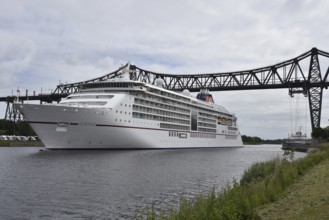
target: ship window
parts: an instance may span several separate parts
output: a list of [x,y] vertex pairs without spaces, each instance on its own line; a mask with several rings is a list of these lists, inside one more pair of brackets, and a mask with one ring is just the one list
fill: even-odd
[[192,111],[191,118],[191,130],[195,130],[196,132],[197,128],[197,112],[196,111]]
[[[95,102],[83,101],[83,102],[81,101],[79,102],[69,102],[66,104],[73,105],[96,105],[100,106],[105,105],[108,103],[106,102]],[[78,112],[78,109],[73,110],[76,112]]]
[[70,96],[65,99],[96,99],[94,98],[99,99],[110,99],[114,97],[113,95],[81,95],[77,96]]

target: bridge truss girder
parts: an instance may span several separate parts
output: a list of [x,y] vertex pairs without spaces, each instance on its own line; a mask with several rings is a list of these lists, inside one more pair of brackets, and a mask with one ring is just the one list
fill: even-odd
[[[316,81],[309,81],[308,76],[309,74],[308,69],[302,68],[300,63],[307,58],[310,57],[313,51],[318,52],[317,48],[305,53],[298,57],[275,65],[252,70],[222,73],[221,73],[186,75],[176,75],[161,73],[156,73],[139,68],[135,66],[131,66],[131,69],[136,72],[131,77],[131,79],[145,82],[153,84],[157,78],[162,78],[165,83],[165,87],[170,90],[181,91],[188,88],[192,92],[196,92],[202,89],[208,89],[212,91],[242,90],[265,89],[286,88],[290,89],[295,88],[301,88],[305,91],[305,86],[311,87],[321,85],[327,85],[327,83],[323,81],[318,82]],[[321,55],[329,58],[329,53],[321,51]]]
[[[130,79],[154,84],[156,79],[160,78],[164,79],[165,87],[170,90],[181,91],[188,88],[191,92],[197,92],[201,89],[208,89],[212,91],[243,90],[264,89],[287,88],[289,89],[302,87],[311,87],[320,85],[321,87],[328,86],[326,80],[328,73],[321,82],[313,81],[309,81],[309,70],[302,67],[300,63],[315,53],[324,57],[329,58],[329,53],[313,48],[313,49],[293,59],[289,60],[270,66],[251,70],[221,73],[196,74],[190,75],[185,74],[177,75],[162,73],[158,73],[142,69],[134,65],[130,65]],[[122,70],[128,66],[128,64],[115,71],[101,77],[76,83],[58,85],[53,94],[68,94],[79,91],[79,86],[83,83],[102,81],[119,76],[122,72]]]

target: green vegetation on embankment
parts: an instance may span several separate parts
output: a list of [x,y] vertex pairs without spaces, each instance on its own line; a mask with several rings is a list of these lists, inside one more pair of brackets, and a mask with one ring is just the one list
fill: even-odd
[[9,146],[9,141],[6,141],[0,140],[0,146]]
[[[281,216],[286,220],[285,210],[300,210],[298,214],[289,216],[290,219],[296,219],[306,212],[308,219],[321,219],[321,213],[315,213],[317,209],[320,212],[324,211],[328,214],[329,211],[322,205],[313,210],[310,206],[314,206],[319,203],[324,204],[328,207],[329,199],[328,194],[325,190],[329,179],[328,169],[322,167],[329,165],[329,145],[325,145],[320,150],[310,152],[307,157],[292,162],[293,152],[286,153],[284,159],[277,158],[273,160],[265,162],[260,162],[253,165],[246,171],[239,182],[234,180],[232,184],[228,184],[217,193],[214,188],[206,195],[200,195],[192,201],[182,198],[180,202],[180,206],[178,210],[173,210],[168,214],[163,214],[157,215],[155,210],[150,211],[147,215],[147,219],[151,220],[155,219],[159,219],[163,220],[168,219],[173,220],[179,219],[194,220],[205,219],[209,220],[214,219],[218,220],[223,219],[260,219],[264,218],[275,219],[280,219],[276,217],[281,211]],[[289,197],[293,198],[300,195],[300,201],[307,201],[300,206],[290,203]],[[298,193],[298,186],[305,183],[310,185],[303,185],[305,194],[301,193],[299,195],[288,193],[293,191]],[[318,179],[322,184],[318,192],[313,185]],[[279,204],[286,209],[272,208],[264,205]],[[306,195],[312,192],[314,192],[314,198],[310,200],[306,199]],[[313,218],[313,215],[320,216],[319,218]],[[320,173],[318,177],[315,173]]]
[[318,165],[314,167],[295,184],[288,188],[286,193],[278,201],[266,205],[261,207],[257,210],[260,217],[265,220],[268,219],[279,219],[292,220],[303,219],[312,220],[329,219],[329,192],[328,188],[329,184],[329,160],[327,159]]

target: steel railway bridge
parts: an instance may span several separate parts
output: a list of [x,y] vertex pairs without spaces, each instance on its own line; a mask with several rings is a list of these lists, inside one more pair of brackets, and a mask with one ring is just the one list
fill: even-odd
[[[191,92],[197,92],[201,89],[207,89],[211,91],[246,90],[269,89],[288,89],[289,95],[292,96],[297,93],[301,93],[308,97],[310,114],[312,129],[320,127],[323,89],[327,89],[329,84],[328,80],[329,68],[329,53],[312,47],[312,49],[296,57],[274,65],[249,70],[241,71],[217,73],[197,74],[190,75],[186,74],[177,75],[165,73],[159,73],[145,70],[134,65],[127,64],[115,71],[94,79],[68,84],[61,84],[56,87],[53,93],[30,96],[26,95],[19,98],[21,102],[28,100],[40,100],[40,103],[45,102],[58,102],[62,98],[72,93],[78,92],[81,84],[91,82],[104,81],[118,76],[129,67],[130,79],[154,84],[156,78],[163,78],[166,89],[180,91],[187,89]],[[10,96],[6,97],[0,97],[0,101],[8,103],[5,115],[5,119],[12,120],[22,119],[19,113],[12,105],[16,98],[15,96]]]

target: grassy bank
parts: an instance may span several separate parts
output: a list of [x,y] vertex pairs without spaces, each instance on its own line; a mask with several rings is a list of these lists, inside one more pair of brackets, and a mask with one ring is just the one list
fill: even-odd
[[9,141],[6,141],[0,140],[0,147],[3,146],[9,146]]
[[277,201],[273,203],[268,204],[259,208],[257,212],[262,219],[281,219],[290,220],[305,219],[310,220],[329,219],[329,192],[328,188],[329,184],[329,160],[325,160],[318,165],[314,167],[296,183],[287,189],[283,196]]
[[[295,187],[295,183],[299,182],[309,170],[313,168],[317,165],[329,159],[329,149],[327,145],[317,151],[313,151],[305,158],[295,161],[290,162],[294,154],[287,154],[284,160],[277,158],[267,162],[256,163],[247,170],[245,172],[240,181],[234,181],[226,186],[218,193],[213,189],[206,195],[201,195],[192,201],[182,198],[178,210],[173,210],[168,214],[163,214],[157,215],[154,210],[150,211],[147,216],[148,220],[159,219],[184,219],[188,220],[199,219],[253,219],[260,219],[265,216],[271,216],[270,211],[260,212],[260,208],[267,204],[272,204],[282,198],[290,189]],[[289,204],[282,204],[285,205],[289,207]]]

